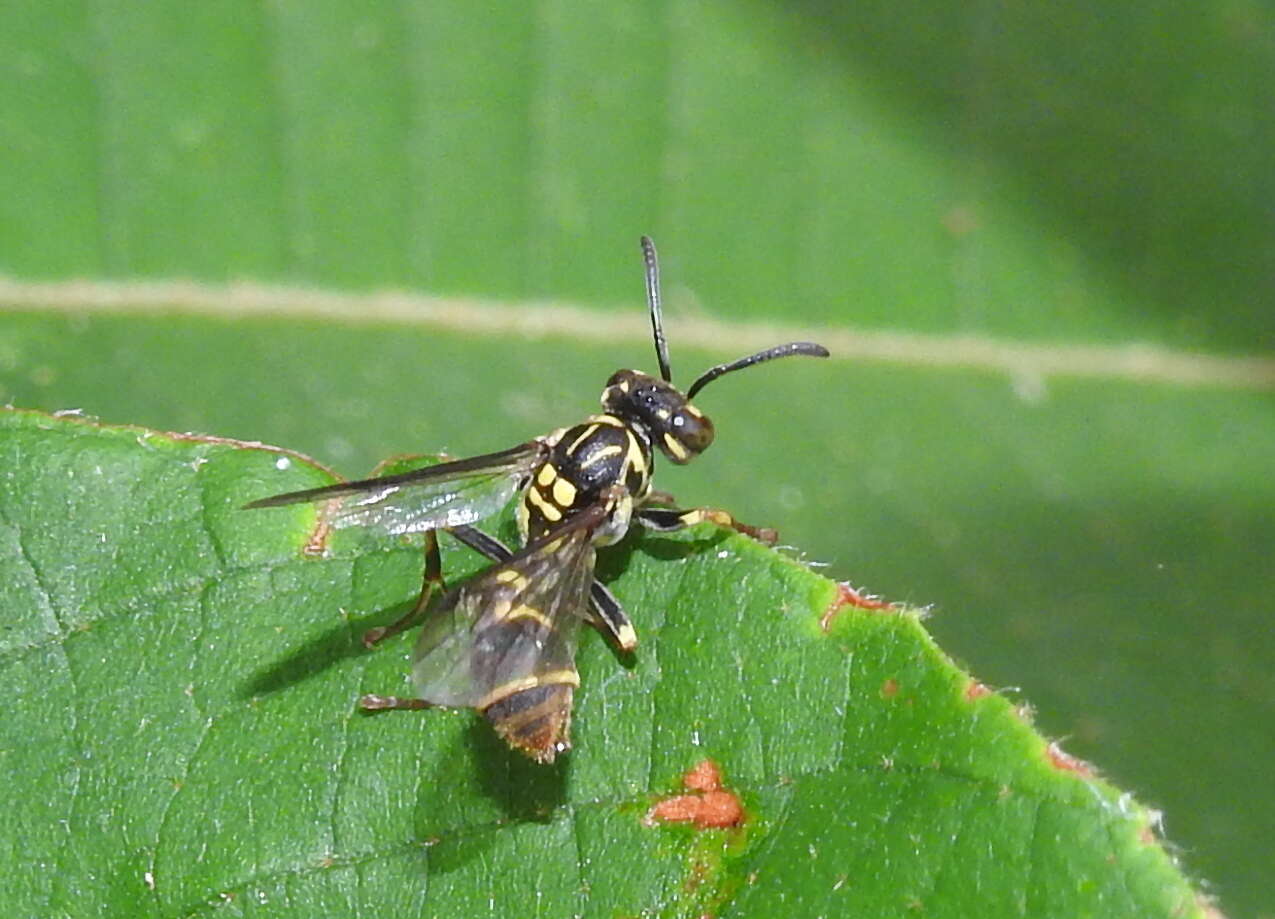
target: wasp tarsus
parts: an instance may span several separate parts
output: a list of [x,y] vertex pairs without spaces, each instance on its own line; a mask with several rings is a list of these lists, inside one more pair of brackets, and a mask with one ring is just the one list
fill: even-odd
[[[737,370],[788,356],[828,357],[826,349],[809,342],[784,343],[708,369],[683,392],[674,387],[661,314],[658,261],[652,241],[642,237],[647,296],[660,377],[625,369],[612,374],[602,393],[602,411],[575,425],[501,451],[399,474],[262,498],[246,506],[260,509],[302,502],[324,503],[322,524],[330,528],[365,527],[393,535],[425,533],[425,567],[420,596],[410,611],[391,625],[370,630],[363,638],[369,647],[418,623],[425,623],[413,653],[413,677],[418,699],[365,695],[359,704],[369,710],[447,706],[476,708],[512,747],[543,763],[569,749],[570,719],[576,686],[575,647],[580,622],[589,622],[625,653],[637,647],[637,633],[620,603],[594,576],[596,550],[621,540],[634,521],[661,533],[709,521],[772,544],[776,531],[742,524],[725,511],[709,508],[677,509],[671,495],[651,489],[656,452],[680,466],[702,453],[714,440],[714,425],[690,400],[711,381]],[[444,530],[493,561],[488,569],[456,587],[445,590],[436,533]],[[515,496],[521,548],[514,551],[471,525],[500,511]]]
[[419,710],[432,707],[431,704],[420,698],[409,698],[372,694],[366,694],[360,697],[359,706],[363,709],[370,712],[392,710]]

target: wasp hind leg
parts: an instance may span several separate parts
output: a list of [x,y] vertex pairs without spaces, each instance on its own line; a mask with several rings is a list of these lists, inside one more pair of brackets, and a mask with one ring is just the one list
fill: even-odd
[[411,610],[399,619],[387,626],[373,628],[364,633],[362,640],[365,647],[372,648],[380,642],[416,625],[423,620],[430,601],[434,593],[445,587],[441,569],[441,558],[435,531],[430,530],[425,533],[425,565],[422,587],[419,597]]
[[714,508],[695,508],[687,510],[662,507],[645,507],[637,512],[636,517],[646,527],[657,532],[671,532],[704,522],[710,522],[722,527],[732,529],[767,545],[774,545],[778,538],[777,532],[771,528],[750,526],[735,519],[729,512]]
[[419,710],[432,707],[430,703],[418,698],[409,698],[371,694],[364,694],[359,701],[359,707],[365,711],[408,710]]

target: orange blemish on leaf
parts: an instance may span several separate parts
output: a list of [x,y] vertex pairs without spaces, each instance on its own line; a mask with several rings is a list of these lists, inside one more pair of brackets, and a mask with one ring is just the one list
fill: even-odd
[[693,823],[699,830],[739,826],[746,814],[736,794],[722,787],[720,768],[711,760],[705,759],[683,775],[683,786],[692,793],[672,796],[660,800],[649,809],[643,821],[648,826],[661,822]]
[[880,611],[881,610],[892,611],[898,608],[897,604],[882,599],[873,595],[861,592],[852,587],[848,582],[838,582],[838,591],[837,595],[825,610],[820,620],[820,627],[825,633],[829,630],[833,620],[840,611],[848,606],[868,610]]
[[[314,529],[310,535],[302,550],[303,555],[307,557],[315,557],[322,556],[326,550],[326,545],[332,529],[327,519],[327,507],[325,507],[324,512],[320,514]],[[334,502],[328,502],[328,507],[334,506]]]
[[738,798],[730,791],[716,791],[699,794],[679,795],[664,799],[651,808],[645,819],[648,824],[659,822],[692,822],[699,829],[726,828],[736,826],[743,820],[744,813]]
[[971,680],[965,690],[965,696],[966,700],[971,702],[989,695],[993,692],[989,687],[979,681]]
[[683,784],[687,790],[692,791],[707,792],[721,790],[722,786],[720,769],[715,762],[710,759],[705,759],[683,775]]
[[1093,767],[1088,763],[1063,751],[1057,741],[1050,743],[1047,748],[1047,755],[1052,766],[1061,771],[1073,772],[1083,778],[1092,778],[1094,774]]
[[888,699],[894,698],[898,694],[899,688],[899,684],[897,680],[893,678],[888,678],[883,683],[880,690],[882,697]]

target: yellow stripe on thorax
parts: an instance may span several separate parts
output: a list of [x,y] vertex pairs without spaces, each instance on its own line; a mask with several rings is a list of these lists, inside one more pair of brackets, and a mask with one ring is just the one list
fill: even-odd
[[561,520],[563,515],[560,509],[542,496],[536,487],[527,489],[526,498],[549,522],[557,522]]
[[626,430],[628,437],[628,445],[626,459],[628,466],[643,476],[647,474],[648,468],[642,443],[638,437],[630,430]]
[[568,446],[566,451],[568,455],[573,455],[580,445],[595,433],[599,426],[596,422],[591,424]]
[[595,452],[579,465],[581,469],[585,469],[601,461],[620,454],[624,452],[623,448],[618,445],[613,444]]
[[588,423],[628,429],[628,425],[621,419],[615,415],[607,414],[599,414],[588,417],[587,421]]
[[577,497],[577,489],[571,482],[564,478],[559,478],[554,481],[552,489],[552,496],[556,504],[564,508],[571,507]]

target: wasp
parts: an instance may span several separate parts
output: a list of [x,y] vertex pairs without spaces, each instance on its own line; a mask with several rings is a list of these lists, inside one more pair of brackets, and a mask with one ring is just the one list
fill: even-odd
[[[425,571],[421,593],[413,609],[392,625],[371,630],[363,638],[368,647],[423,620],[425,625],[413,651],[412,677],[418,698],[366,695],[359,702],[364,709],[470,707],[481,713],[510,746],[545,764],[569,748],[570,716],[579,678],[574,661],[580,622],[589,622],[624,653],[637,647],[637,633],[621,604],[594,575],[596,549],[619,542],[634,523],[665,533],[708,520],[764,540],[775,534],[741,524],[725,511],[707,508],[677,509],[670,495],[652,490],[655,450],[679,466],[701,454],[714,441],[714,424],[690,401],[707,385],[725,374],[771,360],[795,355],[828,357],[828,350],[809,341],[781,344],[707,370],[683,394],[673,384],[662,320],[658,258],[651,239],[642,237],[647,299],[660,377],[624,368],[608,378],[601,397],[602,413],[505,450],[397,474],[277,495],[250,502],[246,508],[265,508],[304,502],[326,502],[323,520],[333,528],[363,527],[393,535],[425,533]],[[495,563],[451,590],[444,584],[436,534],[442,529]],[[516,516],[521,545],[516,551],[471,525],[502,510],[517,495]]]

